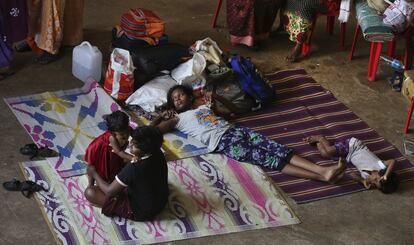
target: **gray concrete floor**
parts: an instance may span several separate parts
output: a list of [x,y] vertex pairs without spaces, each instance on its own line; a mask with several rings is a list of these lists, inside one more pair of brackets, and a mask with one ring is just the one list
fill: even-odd
[[[414,214],[413,210],[414,196],[414,182],[403,183],[397,194],[385,195],[376,190],[363,192],[301,205],[297,205],[288,200],[295,211],[303,222],[299,225],[259,230],[173,242],[173,244],[362,244],[412,244],[414,237]],[[313,51],[310,57],[296,64],[286,64],[284,59],[292,45],[284,34],[268,40],[261,51],[253,52],[241,47],[233,48],[243,55],[252,57],[253,61],[265,72],[282,69],[303,68],[314,78],[385,138],[403,152],[403,139],[413,137],[412,132],[406,135],[402,134],[408,103],[400,94],[392,91],[386,81],[393,71],[384,66],[380,67],[376,82],[368,82],[366,78],[369,47],[367,42],[360,40],[355,59],[350,63],[347,58],[355,25],[353,21],[347,28],[347,51],[339,51],[338,34],[330,37],[324,33],[325,20],[320,18],[313,44]],[[109,57],[110,31],[112,26],[119,22],[120,15],[129,8],[140,7],[152,9],[166,21],[166,31],[172,42],[190,44],[194,41],[206,37],[210,37],[217,41],[222,48],[232,48],[229,44],[225,18],[225,8],[223,7],[218,23],[219,27],[215,29],[209,28],[216,2],[197,0],[192,1],[178,0],[140,1],[90,0],[85,2],[84,21],[84,38],[100,48],[104,55],[104,62]],[[40,65],[33,63],[31,54],[17,54],[14,63],[17,73],[13,76],[1,82],[0,94],[2,98],[77,87],[83,84],[71,75],[71,48],[66,48],[60,60],[48,65]],[[18,193],[8,192],[0,187],[0,244],[55,244],[53,237],[34,199],[27,199]],[[23,178],[17,163],[28,159],[17,152],[20,147],[31,140],[5,103],[0,103],[0,130],[2,137],[0,156],[0,183],[14,177]]]

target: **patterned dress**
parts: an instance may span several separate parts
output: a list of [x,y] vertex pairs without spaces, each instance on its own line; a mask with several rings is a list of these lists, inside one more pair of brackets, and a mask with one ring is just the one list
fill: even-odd
[[311,28],[314,19],[318,13],[326,13],[330,12],[335,13],[339,13],[340,0],[287,0],[285,8],[283,12],[283,22],[285,29],[289,34],[289,39],[294,42],[300,43],[304,43],[306,41],[307,33]]
[[230,34],[231,45],[242,44],[249,46],[253,46],[255,41],[263,40],[268,37],[278,11],[286,0],[227,0],[227,22]]

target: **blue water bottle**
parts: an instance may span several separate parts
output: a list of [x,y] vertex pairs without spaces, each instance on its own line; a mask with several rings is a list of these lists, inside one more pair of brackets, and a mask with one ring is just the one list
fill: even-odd
[[403,64],[400,60],[391,58],[386,56],[380,56],[380,58],[384,61],[393,69],[399,71],[403,71],[405,68]]

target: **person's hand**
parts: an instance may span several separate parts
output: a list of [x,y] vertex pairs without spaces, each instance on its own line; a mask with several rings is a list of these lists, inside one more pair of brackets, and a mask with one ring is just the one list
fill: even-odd
[[131,160],[131,163],[134,163],[139,162],[137,161],[141,158],[138,156],[133,156]]
[[204,94],[204,99],[205,103],[207,106],[211,106],[213,103],[213,91],[206,91]]
[[370,189],[372,186],[371,182],[369,180],[365,179],[361,181],[363,182],[362,183],[366,189]]
[[381,176],[379,180],[380,182],[385,181],[387,180],[387,176],[384,174],[385,175]]
[[176,112],[173,110],[167,110],[162,112],[161,111],[161,116],[163,120],[167,120],[172,118],[176,116]]
[[87,167],[87,172],[88,176],[93,177],[94,177],[94,175],[96,172],[96,168],[94,166],[90,165]]

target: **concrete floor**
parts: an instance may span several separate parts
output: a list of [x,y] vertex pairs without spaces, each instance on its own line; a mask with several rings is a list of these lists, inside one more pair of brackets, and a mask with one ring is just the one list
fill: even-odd
[[[376,190],[363,192],[297,206],[290,199],[291,206],[303,222],[302,224],[272,229],[266,229],[173,242],[173,244],[345,244],[412,244],[414,237],[414,182],[403,183],[397,194],[385,195]],[[262,51],[253,52],[241,47],[234,48],[241,54],[252,57],[253,61],[265,72],[281,69],[304,68],[319,82],[380,134],[403,152],[402,138],[413,136],[412,132],[406,135],[402,134],[408,104],[400,94],[392,91],[385,80],[393,73],[386,67],[380,67],[376,82],[366,81],[367,63],[369,50],[367,42],[360,40],[355,60],[348,62],[347,56],[355,23],[348,24],[347,51],[339,51],[338,35],[328,36],[322,31],[326,20],[319,20],[311,57],[295,64],[286,64],[284,59],[292,45],[284,34],[267,41]],[[222,48],[231,48],[228,39],[224,7],[218,22],[220,28],[212,29],[210,25],[216,2],[197,0],[192,1],[178,0],[140,1],[91,0],[85,1],[84,22],[84,38],[100,48],[104,55],[104,62],[109,58],[110,31],[112,26],[119,22],[120,15],[129,8],[140,7],[152,9],[166,21],[166,30],[171,42],[190,44],[195,40],[210,37],[217,41]],[[14,66],[18,70],[15,75],[0,82],[1,86],[0,94],[2,98],[77,87],[83,84],[71,75],[71,48],[66,48],[63,53],[63,57],[54,63],[45,66],[33,63],[31,54],[16,54]],[[53,237],[34,199],[27,199],[18,193],[8,192],[0,187],[0,244],[55,244]],[[0,131],[3,136],[0,153],[0,183],[14,177],[23,178],[17,163],[28,159],[18,153],[18,149],[31,140],[5,103],[0,103]]]

